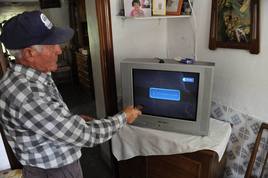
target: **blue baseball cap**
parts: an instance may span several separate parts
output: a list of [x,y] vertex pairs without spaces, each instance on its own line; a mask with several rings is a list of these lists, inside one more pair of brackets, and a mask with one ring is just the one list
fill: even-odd
[[61,44],[66,42],[71,39],[74,33],[73,29],[69,28],[70,27],[65,28],[61,28],[53,26],[49,19],[40,11],[31,11],[27,12],[23,12],[23,13],[13,17],[6,22],[3,27],[2,32],[0,36],[0,41],[4,44],[7,49],[22,49],[34,45],[48,45]]

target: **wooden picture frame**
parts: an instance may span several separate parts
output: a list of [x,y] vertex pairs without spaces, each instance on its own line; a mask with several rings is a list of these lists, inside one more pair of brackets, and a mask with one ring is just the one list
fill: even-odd
[[149,0],[124,0],[124,12],[126,17],[147,17],[151,16],[151,1]]
[[175,15],[179,16],[181,13],[182,6],[183,2],[183,0],[167,0],[166,3],[166,15],[173,15],[177,16]]
[[248,50],[253,54],[258,54],[260,50],[260,35],[259,30],[260,20],[259,13],[260,9],[259,0],[250,0],[236,1],[232,1],[216,0],[212,0],[211,22],[210,29],[209,49],[214,50],[217,48],[227,48],[244,49]]
[[153,4],[152,2],[153,5],[152,8],[152,15],[157,16],[165,16],[166,14],[166,0],[152,0]]

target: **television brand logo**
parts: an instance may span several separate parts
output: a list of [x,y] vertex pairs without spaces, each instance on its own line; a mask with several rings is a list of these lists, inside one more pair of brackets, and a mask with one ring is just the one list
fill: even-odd
[[183,77],[182,80],[183,82],[188,83],[194,83],[194,78],[190,77]]

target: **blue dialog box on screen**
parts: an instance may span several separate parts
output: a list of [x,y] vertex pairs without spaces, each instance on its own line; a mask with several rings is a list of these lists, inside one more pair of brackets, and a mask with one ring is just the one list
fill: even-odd
[[150,98],[164,100],[176,101],[180,101],[180,90],[169,89],[161,88],[149,88],[149,94]]

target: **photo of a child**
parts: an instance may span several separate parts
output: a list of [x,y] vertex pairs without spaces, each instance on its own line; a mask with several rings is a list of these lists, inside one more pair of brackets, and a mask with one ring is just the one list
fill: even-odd
[[130,17],[131,16],[135,17],[144,16],[144,12],[141,8],[141,4],[139,0],[133,0],[132,3],[132,9],[130,13]]
[[151,15],[151,1],[149,0],[124,0],[124,6],[125,16],[136,17],[152,16]]

